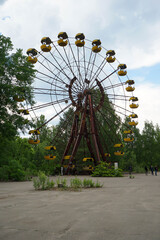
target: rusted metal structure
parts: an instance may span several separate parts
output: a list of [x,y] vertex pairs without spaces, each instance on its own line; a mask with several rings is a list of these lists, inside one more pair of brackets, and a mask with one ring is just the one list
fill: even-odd
[[[32,64],[36,64],[37,70],[33,87],[33,93],[36,97],[37,102],[34,106],[28,107],[29,103],[25,103],[25,96],[24,92],[15,98],[16,101],[21,101],[21,105],[24,104],[24,109],[20,109],[20,114],[31,115],[45,113],[47,121],[35,130],[30,131],[31,136],[29,143],[34,144],[38,144],[41,130],[46,124],[51,123],[58,117],[65,113],[71,106],[74,110],[74,116],[72,120],[72,125],[69,137],[62,158],[62,167],[64,164],[64,160],[68,159],[68,170],[73,167],[73,162],[80,145],[82,138],[85,139],[90,155],[89,158],[93,159],[95,166],[101,161],[106,161],[110,155],[109,149],[104,147],[105,139],[102,144],[102,141],[99,130],[100,123],[98,123],[97,114],[101,114],[103,120],[108,126],[112,135],[113,125],[117,124],[120,131],[121,122],[127,117],[129,117],[129,121],[124,132],[124,138],[114,138],[113,147],[115,147],[114,156],[123,156],[123,142],[129,143],[134,140],[133,128],[139,123],[133,120],[139,116],[132,111],[140,105],[137,104],[138,98],[133,96],[134,86],[134,80],[130,80],[127,75],[127,68],[126,64],[120,64],[116,59],[114,50],[108,50],[101,46],[101,42],[98,38],[92,41],[86,39],[83,33],[76,34],[75,38],[69,38],[66,32],[59,32],[57,40],[52,40],[48,37],[42,38],[41,43],[42,43],[40,52],[33,48],[27,50],[28,57],[27,60]],[[45,150],[54,151],[44,158],[51,161],[56,157],[53,152],[56,150],[56,136],[49,147],[48,145]],[[111,119],[104,115],[101,110],[104,106],[111,116],[110,105],[114,108],[115,116],[118,116],[115,122],[111,122]],[[113,136],[111,135],[104,138],[113,140]]]

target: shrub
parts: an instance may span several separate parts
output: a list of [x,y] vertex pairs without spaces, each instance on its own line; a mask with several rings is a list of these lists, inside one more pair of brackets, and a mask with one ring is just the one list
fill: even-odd
[[134,179],[136,177],[132,175],[129,175],[130,180],[131,179]]
[[25,180],[27,181],[31,181],[33,176],[38,176],[38,172],[34,169],[27,168],[25,171]]
[[83,184],[81,180],[76,177],[77,178],[71,179],[70,180],[70,187],[76,189],[81,188]]
[[123,173],[122,169],[118,168],[119,169],[114,170],[114,176],[117,177],[123,177]]
[[61,181],[59,176],[56,180],[57,188],[61,183]]
[[95,185],[95,188],[99,188],[103,187],[103,184],[102,184],[97,181]]
[[24,181],[25,179],[25,171],[24,171],[22,166],[19,162],[15,160],[11,160],[9,164],[9,180],[18,181]]
[[9,179],[9,167],[6,165],[5,165],[1,167],[0,170],[0,181],[8,181]]
[[95,183],[91,180],[93,179],[84,179],[83,182],[83,187],[87,188],[91,188],[95,187]]
[[63,188],[67,188],[67,179],[61,179],[61,183],[63,187]]
[[109,164],[105,162],[101,162],[100,164],[96,166],[94,171],[93,172],[92,176],[95,177],[121,177],[123,176],[122,171],[121,169],[117,169],[115,170],[113,166],[111,168]]
[[0,180],[2,181],[6,181],[10,180],[15,181],[24,181],[25,179],[25,171],[24,171],[22,166],[19,162],[15,160],[11,160],[8,165],[3,165],[0,169]]
[[53,188],[55,184],[53,180],[51,180],[50,182],[49,177],[46,176],[45,173],[44,173],[40,171],[38,174],[38,177],[34,178],[33,181],[33,185],[36,190],[45,190]]
[[59,176],[56,181],[57,185],[58,188],[62,188],[66,189],[68,187],[67,184],[67,179],[61,179]]
[[[56,181],[56,187],[61,189],[62,190],[71,190],[69,189],[77,190],[83,188],[81,187],[88,188],[99,188],[103,186],[104,185],[98,182],[98,180],[95,184],[92,180],[93,179],[84,179],[82,182],[82,180],[77,178],[77,177],[73,179],[70,179],[70,186],[67,185],[67,179],[61,179],[59,176]],[[36,191],[37,190],[46,190],[53,189],[55,185],[55,183],[52,179],[50,182],[49,177],[47,177],[44,172],[39,172],[38,175],[38,177],[33,178],[33,185]]]

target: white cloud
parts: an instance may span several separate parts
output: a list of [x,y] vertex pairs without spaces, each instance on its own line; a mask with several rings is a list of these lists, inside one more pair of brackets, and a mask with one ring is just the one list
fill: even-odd
[[[159,57],[160,53],[159,43],[160,41],[160,21],[159,12],[160,2],[155,0],[153,5],[151,0],[133,1],[124,0],[120,1],[115,0],[105,1],[99,0],[89,1],[82,0],[81,2],[72,0],[61,1],[43,0],[8,0],[1,6],[0,13],[1,18],[0,23],[0,28],[3,35],[10,36],[16,48],[20,47],[25,50],[31,47],[39,48],[40,40],[43,36],[49,36],[53,39],[57,39],[57,34],[61,31],[67,31],[69,36],[73,36],[78,32],[84,32],[87,38],[91,40],[97,38],[101,39],[104,47],[108,49],[115,49],[119,60],[127,63],[129,68],[138,68],[144,66],[150,66],[160,61]],[[11,19],[1,20],[7,16]]]
[[[86,38],[92,40],[96,38],[100,38],[104,47],[108,49],[114,49],[116,52],[116,56],[119,61],[127,64],[128,69],[133,69],[140,68],[144,66],[151,66],[160,62],[160,49],[159,45],[160,41],[160,17],[159,12],[160,4],[159,0],[152,1],[150,0],[133,1],[121,0],[107,0],[109,1],[99,0],[78,1],[72,0],[26,0],[10,0],[4,1],[0,0],[0,29],[1,33],[11,38],[15,48],[23,48],[25,53],[28,48],[32,47],[40,49],[40,39],[45,36],[50,36],[53,40],[57,39],[57,34],[62,31],[66,31],[70,37],[79,32],[84,32]],[[160,102],[159,98],[160,86],[156,86],[152,84],[141,85],[140,81],[146,80],[143,77],[139,78],[139,85],[137,86],[135,94],[140,98],[140,106],[137,111],[139,115],[139,127],[143,128],[143,121],[147,119],[157,124],[160,118],[159,113],[159,108]]]
[[136,111],[136,114],[137,112],[139,119],[138,117],[139,122],[138,129],[139,127],[141,131],[142,130],[144,126],[144,121],[149,120],[147,121],[152,121],[155,126],[157,123],[160,124],[160,113],[159,109],[160,103],[160,96],[159,98],[160,92],[160,85],[149,84],[149,83],[147,84],[140,84],[136,87],[135,94],[139,99],[139,107]]

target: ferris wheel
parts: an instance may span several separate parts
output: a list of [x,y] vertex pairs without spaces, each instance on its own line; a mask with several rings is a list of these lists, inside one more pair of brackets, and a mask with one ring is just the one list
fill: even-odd
[[[31,137],[28,142],[31,144],[37,144],[40,142],[39,137],[41,130],[46,124],[50,124],[61,116],[72,107],[74,114],[68,121],[72,121],[72,126],[70,130],[70,135],[66,143],[61,163],[64,165],[64,160],[68,160],[67,168],[73,168],[74,159],[78,150],[82,138],[85,139],[90,156],[82,159],[86,161],[91,158],[96,166],[101,160],[106,161],[111,155],[110,150],[104,140],[109,139],[112,143],[114,150],[114,155],[118,157],[124,155],[123,147],[125,143],[130,143],[134,141],[134,128],[138,123],[135,118],[139,118],[134,111],[138,106],[138,98],[133,95],[135,89],[134,84],[134,80],[130,80],[127,74],[127,65],[119,62],[116,58],[116,54],[114,50],[109,50],[103,47],[100,40],[96,39],[92,41],[85,39],[84,33],[79,33],[74,37],[68,37],[67,32],[59,32],[57,40],[52,40],[48,37],[42,37],[40,51],[33,48],[27,49],[28,61],[36,66],[36,75],[32,90],[36,101],[35,105],[21,109],[21,113],[26,115],[30,114],[32,115],[45,114],[47,121],[41,126],[34,130],[30,130]],[[56,147],[56,135],[50,146],[46,146],[46,150],[53,151],[48,155],[44,157],[50,161],[56,157],[54,153]],[[129,120],[125,127],[127,128],[123,131],[124,139],[120,138],[118,133],[121,129],[122,122],[124,122],[127,116]],[[16,101],[26,101],[23,97],[16,96]],[[109,130],[105,133],[106,125]],[[120,130],[114,131],[115,127]],[[103,140],[101,137],[103,134]]]

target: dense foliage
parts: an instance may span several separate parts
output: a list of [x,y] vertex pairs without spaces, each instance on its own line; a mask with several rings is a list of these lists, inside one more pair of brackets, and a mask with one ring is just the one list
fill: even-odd
[[94,171],[93,172],[92,176],[95,177],[121,177],[123,176],[122,171],[122,169],[115,169],[114,166],[109,166],[111,165],[105,162],[101,162],[100,164],[96,166]]
[[13,51],[13,46],[10,38],[7,38],[0,34],[0,138],[5,137],[9,138],[10,137],[14,137],[17,133],[18,129],[24,131],[26,127],[29,127],[30,122],[26,123],[25,117],[19,114],[18,107],[19,103],[13,99],[16,97],[24,98],[27,103],[33,103],[33,97],[31,93],[31,83],[33,82],[35,70],[34,71],[33,66],[26,61],[26,57],[22,54],[22,50],[18,48],[14,54]]

